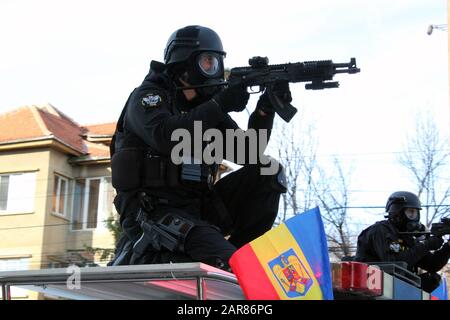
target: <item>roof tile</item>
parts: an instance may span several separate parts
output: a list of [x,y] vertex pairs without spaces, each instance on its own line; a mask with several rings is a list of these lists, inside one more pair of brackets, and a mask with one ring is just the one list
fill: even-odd
[[42,128],[33,111],[33,107],[28,106],[16,109],[10,112],[6,113],[0,115],[0,142],[4,142],[20,140],[29,139],[47,136],[51,134],[46,128]]
[[25,106],[0,115],[0,142],[27,140],[44,137],[55,138],[83,154],[95,157],[109,157],[109,147],[101,143],[89,142],[83,139],[86,135],[111,135],[115,132],[116,122],[82,126],[48,103],[47,105],[41,106]]
[[82,126],[88,131],[88,134],[93,135],[113,135],[116,128],[116,122],[109,122],[111,123],[96,124]]
[[49,131],[53,133],[56,138],[80,152],[85,154],[86,150],[81,136],[82,132],[82,128],[77,124],[68,118],[59,114],[49,113],[46,109],[38,108],[38,111],[42,120]]

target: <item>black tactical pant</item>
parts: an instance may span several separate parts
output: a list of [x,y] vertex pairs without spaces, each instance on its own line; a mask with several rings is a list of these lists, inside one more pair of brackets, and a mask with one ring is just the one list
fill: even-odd
[[421,279],[421,286],[423,290],[429,293],[430,293],[440,286],[441,277],[439,274],[432,272],[427,272],[419,275]]
[[[159,250],[149,247],[145,256],[135,257],[132,252],[128,252],[129,260],[116,261],[111,264],[136,264],[182,262],[202,262],[221,268],[228,269],[228,261],[232,254],[240,247],[270,230],[275,220],[278,210],[280,194],[286,190],[277,181],[277,175],[261,175],[259,165],[248,165],[222,178],[215,184],[211,193],[196,208],[203,222],[195,226],[186,237],[184,246],[185,252],[171,252],[163,248]],[[132,219],[121,219],[123,229],[132,243],[139,237],[139,227]],[[124,240],[118,244],[116,256],[125,254],[119,247],[127,247],[130,251],[132,246]],[[139,204],[128,207],[127,211],[135,211]],[[180,212],[180,208],[175,208],[171,211]],[[189,217],[189,214],[183,214],[183,217]]]

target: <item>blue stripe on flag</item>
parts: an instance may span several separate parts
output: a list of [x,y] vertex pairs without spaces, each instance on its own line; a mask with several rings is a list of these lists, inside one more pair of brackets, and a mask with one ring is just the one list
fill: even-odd
[[285,223],[288,228],[298,243],[309,263],[320,285],[325,300],[333,300],[333,294],[330,263],[329,259],[327,242],[324,228],[319,208],[317,207],[288,219]]

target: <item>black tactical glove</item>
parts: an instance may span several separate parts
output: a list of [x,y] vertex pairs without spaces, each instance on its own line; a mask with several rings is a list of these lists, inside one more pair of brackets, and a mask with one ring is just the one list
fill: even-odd
[[423,242],[427,249],[430,250],[436,250],[440,248],[443,244],[444,241],[443,241],[442,237],[432,236]]
[[273,94],[279,98],[286,103],[291,103],[292,99],[291,93],[289,87],[289,82],[285,81],[280,81],[275,83],[274,83],[271,89],[268,88],[260,97],[257,104],[257,109],[258,109],[268,114],[273,114],[274,112],[269,96],[268,90],[272,90]]
[[242,85],[231,85],[218,93],[212,98],[221,108],[225,113],[232,112],[232,111],[239,112],[243,111],[248,103],[249,97],[246,86]]

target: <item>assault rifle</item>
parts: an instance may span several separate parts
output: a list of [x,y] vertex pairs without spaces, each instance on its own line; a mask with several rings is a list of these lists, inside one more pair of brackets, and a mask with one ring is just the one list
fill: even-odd
[[275,83],[281,81],[286,81],[290,83],[306,82],[305,88],[311,90],[316,90],[339,87],[339,82],[335,81],[331,81],[335,74],[342,73],[354,74],[360,72],[360,69],[356,67],[356,58],[351,58],[349,63],[333,63],[332,60],[314,61],[269,65],[269,61],[267,57],[257,56],[249,59],[249,66],[232,68],[229,72],[228,80],[221,83],[192,86],[186,88],[195,88],[243,83],[248,87],[252,88],[259,87],[259,91],[253,91],[250,93],[255,93],[267,91],[270,100],[276,112],[284,121],[289,122],[296,113],[297,109],[289,103],[284,102],[272,93],[272,88]]
[[309,82],[305,85],[305,89],[312,90],[317,90],[329,88],[339,88],[339,82],[335,81],[331,81],[336,73],[347,73],[352,74],[360,72],[360,69],[356,67],[356,59],[352,57],[349,63],[334,63],[330,60],[318,61],[311,61],[273,65],[268,64],[269,61],[267,57],[258,57],[249,58],[249,67],[237,67],[231,69],[228,81],[232,84],[238,82],[243,82],[249,87],[259,87],[259,92],[266,90],[273,107],[280,117],[288,123],[298,110],[289,103],[285,103],[272,93],[272,88],[273,84],[279,81],[286,81],[291,83],[302,82]]
[[437,223],[432,223],[430,231],[407,232],[400,232],[400,234],[407,234],[417,236],[425,235],[426,236],[434,235],[435,236],[439,236],[450,235],[450,218],[441,218],[441,221]]

